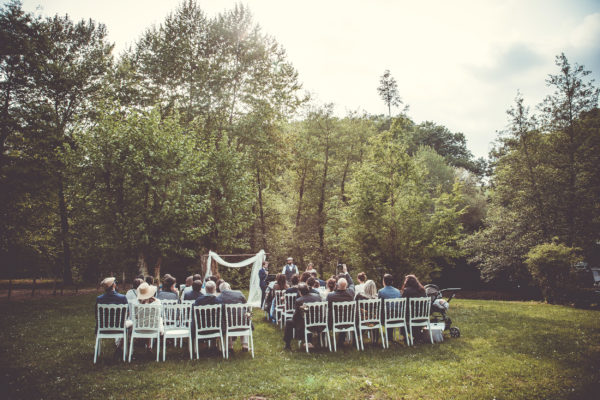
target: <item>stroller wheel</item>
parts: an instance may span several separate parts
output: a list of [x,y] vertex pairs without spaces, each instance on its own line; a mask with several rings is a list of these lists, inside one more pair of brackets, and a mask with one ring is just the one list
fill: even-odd
[[450,329],[450,333],[451,337],[456,338],[460,337],[460,331],[458,327],[451,327]]

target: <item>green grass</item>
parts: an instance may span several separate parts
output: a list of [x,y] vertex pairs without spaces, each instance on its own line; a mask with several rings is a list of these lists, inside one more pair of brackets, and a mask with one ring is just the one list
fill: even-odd
[[137,348],[138,359],[130,364],[113,360],[113,344],[106,340],[99,364],[93,365],[94,329],[94,295],[82,295],[77,297],[40,299],[31,301],[0,304],[0,355],[2,380],[8,383],[2,390],[5,398],[157,398],[161,399],[208,398],[247,398],[253,396],[272,398],[332,398],[479,399],[594,398],[600,389],[600,312],[528,302],[456,300],[451,303],[451,317],[461,329],[462,337],[434,345],[422,344],[409,348],[402,344],[394,344],[386,350],[368,345],[364,353],[348,346],[334,353],[318,349],[309,355],[293,346],[293,352],[283,351],[282,332],[275,326],[264,322],[263,313],[255,312],[255,358],[239,351],[239,342],[235,353],[226,361],[216,354],[202,353],[202,359],[190,361],[186,349],[168,347],[167,362],[156,363]]

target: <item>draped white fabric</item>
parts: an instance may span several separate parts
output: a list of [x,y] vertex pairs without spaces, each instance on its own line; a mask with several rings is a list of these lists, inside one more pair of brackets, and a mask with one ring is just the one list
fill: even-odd
[[207,268],[205,278],[208,278],[211,274],[211,267],[213,258],[219,265],[221,265],[232,268],[238,268],[247,266],[252,264],[253,265],[251,273],[249,292],[247,300],[247,303],[255,307],[260,307],[261,293],[260,284],[258,274],[263,262],[266,259],[264,250],[260,250],[256,255],[246,260],[235,263],[230,263],[224,260],[216,253],[212,251],[209,251],[207,262]]

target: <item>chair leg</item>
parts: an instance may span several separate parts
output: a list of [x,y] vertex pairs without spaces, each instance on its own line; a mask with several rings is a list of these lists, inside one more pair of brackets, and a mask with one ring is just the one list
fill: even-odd
[[157,362],[159,361],[160,351],[160,336],[159,336],[156,338],[157,342],[156,350],[157,354],[156,360]]
[[379,331],[381,337],[382,343],[382,347],[385,348],[385,343],[383,335],[383,327],[381,327],[380,326]]
[[305,346],[306,352],[309,353],[308,342],[307,337],[308,339],[308,336],[306,328],[304,330]]
[[333,344],[334,352],[337,352],[336,341],[336,333],[334,328],[333,333]]
[[228,336],[226,333],[225,337],[225,341],[224,345],[225,351],[225,358],[228,359],[229,353],[229,345]]
[[406,325],[406,323],[404,327],[405,331],[405,339],[407,343],[407,346],[410,346],[408,334],[408,329]]
[[199,339],[197,335],[196,336],[195,345],[196,355],[196,359],[199,359]]
[[253,337],[251,329],[250,330],[250,335],[249,335],[251,350],[252,358],[254,358],[254,352]]
[[188,337],[188,344],[190,359],[191,361],[193,358],[192,341],[191,332],[190,335]]
[[[363,333],[362,329],[361,328],[360,331],[360,346],[359,350],[363,350],[364,351]],[[358,340],[357,342],[357,348],[358,346]],[[356,336],[356,331],[355,334]]]
[[99,337],[96,337],[96,340],[94,352],[94,365],[97,361],[97,359],[99,348],[98,344],[99,340]]
[[126,361],[127,349],[127,337],[125,333],[123,340],[123,359],[124,363]]
[[[357,350],[359,350],[360,352],[359,341],[357,331],[358,330],[354,329],[354,335],[356,343]],[[361,332],[361,345],[362,343],[362,330]]]
[[432,335],[432,331],[430,326],[429,324],[428,329],[430,338],[431,344],[435,344],[434,343]]
[[131,362],[133,347],[134,336],[132,335],[131,337],[129,351],[129,362]]
[[331,339],[328,331],[326,334],[328,345],[329,350],[331,353]]

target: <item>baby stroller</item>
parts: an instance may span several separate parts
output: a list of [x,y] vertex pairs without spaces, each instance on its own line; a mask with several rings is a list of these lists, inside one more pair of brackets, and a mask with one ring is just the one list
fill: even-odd
[[[439,324],[444,323],[444,331],[449,331],[451,337],[456,338],[460,337],[460,331],[458,327],[452,326],[452,320],[447,315],[447,311],[449,307],[449,302],[455,297],[456,293],[462,289],[460,288],[449,288],[440,290],[438,286],[434,284],[429,284],[425,286],[426,294],[431,300],[430,322],[433,324]],[[450,294],[447,300],[443,299],[443,293]]]

